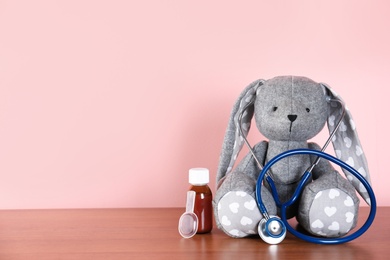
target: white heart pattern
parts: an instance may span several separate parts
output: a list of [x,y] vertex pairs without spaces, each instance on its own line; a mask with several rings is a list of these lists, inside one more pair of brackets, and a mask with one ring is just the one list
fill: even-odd
[[345,137],[344,140],[346,147],[349,148],[351,147],[352,143],[351,139],[347,137]]
[[358,172],[364,177],[368,176],[367,175],[367,174],[364,168],[362,167],[358,169]]
[[237,196],[244,197],[248,194],[247,193],[242,191],[237,191],[236,194]]
[[229,233],[234,236],[239,236],[239,232],[240,234],[239,230],[235,229],[231,230],[230,229]]
[[344,215],[346,216],[346,221],[347,223],[351,223],[352,222],[354,218],[354,214],[352,212],[348,212]]
[[328,217],[330,217],[336,213],[337,212],[337,208],[335,207],[326,207],[325,206],[324,211]]
[[311,226],[314,228],[323,228],[324,226],[323,222],[320,220],[319,219],[315,220],[314,222],[312,222]]
[[366,193],[367,191],[363,184],[361,182],[359,185],[359,191],[363,193]]
[[345,162],[348,164],[352,167],[354,167],[354,161],[352,157],[349,157],[347,161]]
[[333,116],[332,114],[328,119],[329,120],[329,124],[330,126],[334,126],[335,118],[334,114]]
[[326,236],[327,234],[323,232],[321,230],[315,233],[318,234],[320,236]]
[[357,145],[356,148],[356,154],[357,156],[361,156],[363,153],[363,151],[361,147]]
[[240,203],[235,202],[233,204],[232,202],[229,206],[230,210],[234,213],[238,213],[238,209],[240,205],[238,204]]
[[344,205],[348,207],[350,207],[354,205],[354,203],[351,197],[349,196],[348,195],[345,201],[344,200]]
[[231,225],[231,221],[229,220],[227,216],[222,216],[221,221],[222,224],[226,226],[230,226]]
[[256,202],[253,200],[249,201],[244,203],[244,207],[250,210],[253,210],[256,206]]
[[244,226],[249,225],[253,223],[252,219],[249,218],[245,216],[244,215],[241,219],[240,223]]
[[341,122],[340,127],[339,126],[340,131],[345,132],[347,129],[347,127],[344,122]]
[[336,189],[330,189],[329,193],[329,197],[330,199],[334,199],[334,198],[339,196],[340,194],[340,192]]
[[339,223],[335,221],[333,222],[332,223],[328,228],[330,230],[336,231],[340,229]]

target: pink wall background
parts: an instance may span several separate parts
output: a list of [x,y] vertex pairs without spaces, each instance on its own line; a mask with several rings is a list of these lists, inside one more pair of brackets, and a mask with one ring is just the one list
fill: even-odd
[[[233,102],[244,87],[254,80],[288,74],[307,76],[317,81],[326,82],[344,98],[355,119],[361,141],[370,166],[372,182],[380,206],[390,206],[390,175],[387,170],[389,139],[386,120],[389,119],[388,80],[390,64],[389,9],[388,1],[190,1],[97,1],[93,0],[61,1],[2,1],[0,7],[0,209],[38,208],[125,207],[184,207],[188,168],[207,167],[211,170],[211,187],[215,190],[215,174],[224,132]],[[251,143],[262,137],[254,135]]]

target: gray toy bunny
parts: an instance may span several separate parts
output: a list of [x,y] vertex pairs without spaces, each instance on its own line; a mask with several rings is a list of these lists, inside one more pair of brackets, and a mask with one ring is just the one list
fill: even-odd
[[[219,228],[232,237],[244,237],[257,234],[258,224],[263,217],[258,208],[255,199],[255,187],[260,170],[255,158],[249,152],[233,170],[238,155],[244,143],[242,132],[247,137],[253,115],[259,132],[269,141],[261,141],[251,148],[262,166],[279,153],[292,149],[303,148],[321,150],[320,145],[308,141],[317,135],[327,123],[329,132],[333,131],[343,111],[340,97],[326,85],[304,77],[288,76],[281,76],[266,80],[258,80],[252,83],[243,91],[234,105],[223,143],[217,175],[217,189],[213,203],[216,222]],[[323,159],[312,169],[313,178],[305,188],[298,202],[288,208],[287,218],[296,217],[300,225],[308,232],[314,235],[324,237],[336,237],[343,236],[356,226],[359,206],[359,199],[355,189],[369,205],[370,200],[366,190],[355,177],[345,171],[346,178],[341,176],[327,160]],[[367,163],[350,113],[347,108],[340,125],[332,139],[336,156],[353,167],[370,182]],[[288,200],[292,196],[301,177],[305,171],[318,157],[301,154],[284,159],[273,166],[270,173],[275,183],[281,202]],[[269,214],[278,215],[278,209],[267,186],[262,189],[262,197]]]

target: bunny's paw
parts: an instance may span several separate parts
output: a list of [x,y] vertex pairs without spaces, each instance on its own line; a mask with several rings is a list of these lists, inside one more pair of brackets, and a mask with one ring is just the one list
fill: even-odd
[[218,204],[218,220],[221,225],[224,232],[233,237],[244,237],[257,234],[257,228],[259,221],[263,218],[258,208],[255,200],[252,196],[245,192],[241,191],[232,191],[224,195]]
[[[223,196],[219,201],[217,207],[217,220],[220,224],[220,228],[228,235],[236,238],[240,238],[258,234],[258,224],[263,217],[259,210],[258,206],[253,194],[250,194],[244,191],[230,191]],[[273,201],[270,193],[264,188],[262,191],[262,196],[266,202],[265,201],[267,209],[270,214],[276,214],[276,206]]]
[[328,178],[321,178],[308,185],[305,189],[302,199],[298,216],[298,220],[305,229],[312,234],[324,237],[339,237],[345,235],[356,226],[358,215],[359,200],[357,197],[355,192],[346,180],[338,176],[332,179]]

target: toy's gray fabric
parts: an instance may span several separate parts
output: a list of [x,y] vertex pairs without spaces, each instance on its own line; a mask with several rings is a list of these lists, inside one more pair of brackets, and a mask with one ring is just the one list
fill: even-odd
[[[354,121],[348,107],[346,107],[346,113],[342,121],[339,129],[332,140],[336,155],[340,159],[356,169],[362,176],[370,182],[370,177],[367,163],[356,129]],[[367,192],[364,186],[352,175],[347,171],[343,169],[348,179],[366,202],[370,205],[370,200]],[[331,115],[328,119],[328,126],[330,133],[334,129],[337,121],[337,117],[340,110],[340,104],[331,101],[330,110]],[[340,96],[328,86],[323,83],[322,84],[329,92],[328,94],[331,99],[337,99],[342,101]]]
[[[305,148],[321,150],[319,145],[308,141],[316,136],[323,128],[327,122],[329,131],[333,130],[342,110],[339,104],[331,101],[341,98],[326,85],[304,77],[282,76],[267,80],[258,80],[250,84],[240,95],[233,107],[223,143],[217,175],[217,190],[213,200],[217,226],[230,236],[241,237],[257,234],[257,226],[262,217],[257,207],[253,207],[255,200],[255,186],[260,169],[250,152],[234,168],[237,157],[244,144],[239,127],[239,117],[242,113],[241,125],[244,135],[248,136],[253,116],[260,133],[269,140],[262,141],[253,147],[254,153],[262,166],[279,153],[292,149]],[[342,236],[356,225],[359,202],[354,187],[369,204],[367,193],[357,180],[346,173],[347,178],[343,178],[326,160],[321,160],[313,170],[313,181],[306,186],[300,200],[288,209],[287,214],[289,218],[296,216],[302,227],[312,234],[328,237]],[[332,141],[337,156],[357,169],[369,181],[368,167],[350,114],[348,110]],[[305,155],[298,155],[284,159],[272,167],[269,173],[275,182],[281,202],[288,200],[292,195],[302,174],[317,158]],[[278,210],[268,189],[262,189],[265,206],[271,215],[277,214]]]

